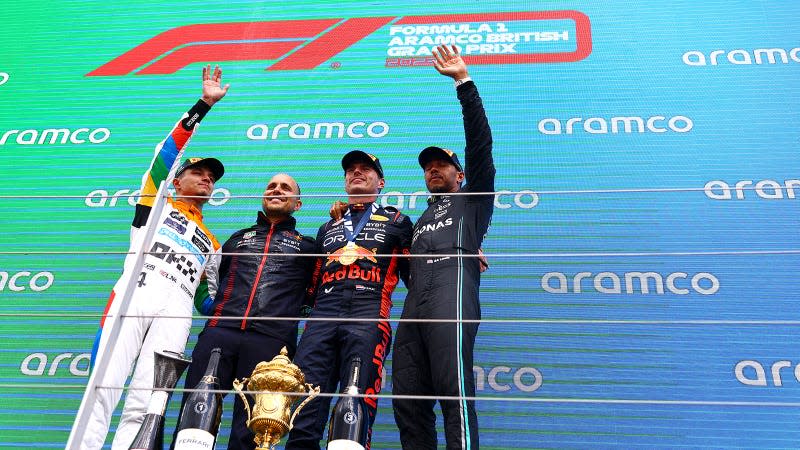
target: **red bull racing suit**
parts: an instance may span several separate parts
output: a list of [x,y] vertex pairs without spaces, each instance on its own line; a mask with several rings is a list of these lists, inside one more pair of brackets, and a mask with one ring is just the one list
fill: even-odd
[[[402,319],[445,319],[449,320],[480,319],[479,291],[480,279],[479,261],[476,257],[462,258],[436,255],[477,255],[493,213],[493,195],[452,196],[439,194],[432,197],[426,210],[415,225],[411,251],[413,255],[431,255],[427,258],[413,258],[410,263],[409,288],[402,315]],[[474,397],[473,350],[478,324],[400,322],[398,327],[392,366],[393,395],[450,396]],[[492,158],[492,136],[475,83],[469,81],[456,88],[461,103],[466,137],[465,166],[466,185],[460,192],[493,192],[495,171]],[[403,448],[414,449],[437,449],[437,440],[435,426],[434,401],[393,399],[393,406]],[[441,400],[447,449],[478,449],[477,419],[473,401]]]
[[[301,337],[295,361],[305,375],[306,382],[320,386],[325,393],[334,393],[340,383],[343,390],[348,379],[349,361],[358,355],[363,363],[359,386],[365,395],[371,429],[377,407],[377,394],[381,391],[383,364],[390,348],[392,330],[388,320],[375,321],[389,318],[392,303],[391,296],[399,278],[406,278],[408,260],[403,255],[408,253],[412,230],[412,221],[393,207],[379,207],[375,204],[348,206],[353,221],[358,221],[367,213],[370,217],[354,240],[355,247],[348,251],[345,227],[342,220],[328,222],[320,228],[317,237],[318,252],[329,256],[318,260],[315,272],[316,300],[310,318],[365,318],[370,320],[363,322],[309,321]],[[318,449],[328,417],[331,397],[318,397],[307,404],[296,418],[285,449]],[[376,254],[392,255],[379,258]]]
[[[132,273],[135,256],[129,254],[125,261],[123,274],[113,288],[103,318],[95,355],[109,350],[114,353],[103,378],[96,381],[99,386],[109,386],[114,388],[99,388],[80,449],[99,449],[103,446],[112,414],[118,403],[132,366],[136,362],[130,387],[152,389],[154,365],[153,361],[154,351],[166,350],[183,353],[190,330],[194,295],[209,259],[219,257],[219,243],[203,223],[201,210],[180,200],[169,199],[159,217],[149,217],[155,194],[161,181],[171,182],[183,150],[199,122],[211,108],[201,100],[184,115],[164,141],[158,144],[150,167],[143,177],[141,192],[131,230],[130,252],[135,252],[143,245],[145,224],[157,227],[150,247],[141,272]],[[112,449],[127,449],[133,440],[147,411],[151,391],[144,389],[130,389],[127,395],[120,423],[116,431]],[[121,299],[131,276],[136,278],[135,290],[129,304],[128,315],[135,317],[118,318]],[[121,330],[117,341],[108,347],[108,331],[115,320],[121,320]]]
[[[216,273],[220,284],[208,283],[209,303],[196,305],[202,314],[211,316],[200,335],[192,353],[192,362],[186,375],[185,388],[194,388],[203,376],[213,348],[220,347],[222,352],[218,374],[220,389],[231,390],[234,379],[249,378],[260,361],[270,361],[285,346],[292,358],[297,344],[298,322],[287,320],[253,320],[253,318],[278,317],[298,317],[312,276],[316,258],[297,254],[314,254],[316,250],[314,240],[295,231],[296,220],[291,216],[278,223],[272,223],[259,211],[255,225],[235,232],[222,246],[223,254],[219,268],[212,264],[207,269],[207,274]],[[246,425],[248,414],[239,396],[235,396],[228,449],[252,449],[256,447],[253,434]],[[189,394],[182,395],[182,407]]]

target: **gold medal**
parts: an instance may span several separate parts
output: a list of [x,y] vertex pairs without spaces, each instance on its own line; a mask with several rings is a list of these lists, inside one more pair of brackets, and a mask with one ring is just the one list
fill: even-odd
[[349,265],[354,263],[358,259],[359,255],[356,249],[356,245],[352,242],[348,242],[343,251],[340,255],[338,261],[343,265]]

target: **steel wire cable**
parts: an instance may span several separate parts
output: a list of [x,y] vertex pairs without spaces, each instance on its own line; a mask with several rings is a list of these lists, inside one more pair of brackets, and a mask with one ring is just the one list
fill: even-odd
[[[440,323],[550,324],[573,325],[684,325],[765,326],[781,325],[800,326],[800,320],[604,320],[578,319],[529,319],[519,318],[497,319],[427,319],[371,318],[287,317],[227,317],[215,317],[220,320],[283,321],[389,322]],[[604,398],[600,399],[580,398],[497,396],[438,396],[380,394],[369,396],[378,399],[450,400],[551,403],[622,404],[750,407],[779,407],[800,408],[800,402],[738,401],[722,401]],[[610,257],[786,255],[800,254],[800,249],[758,250],[678,251],[668,252],[541,252],[519,253],[485,253],[486,258],[565,258]],[[461,192],[445,194],[450,196],[545,195],[615,194],[648,193],[672,193],[705,192],[708,188],[647,188],[519,191]],[[126,251],[0,251],[0,255],[20,256],[25,255],[105,255],[134,254]],[[114,317],[110,314],[72,314],[63,313],[0,313],[0,317],[30,317],[89,318]],[[14,199],[30,200],[43,199],[85,199],[87,195],[0,195],[1,200]],[[255,254],[268,256],[325,257],[329,254],[299,254],[236,252],[221,255],[242,256]],[[10,389],[40,388],[41,384],[2,383],[0,387]],[[49,389],[86,389],[86,384],[48,384]],[[397,193],[381,193],[378,197],[399,196],[430,196],[428,192]],[[308,194],[302,194],[302,198],[343,198],[346,194]],[[95,195],[91,198],[139,198],[144,196],[132,194],[115,195]],[[126,386],[107,386],[98,385],[95,389],[153,390]],[[128,318],[141,318],[152,317],[184,319],[188,316],[122,315]],[[435,257],[476,258],[480,255],[448,254],[436,254]],[[254,195],[227,195],[226,198],[261,199],[264,194]],[[755,191],[763,188],[750,186],[731,188],[731,191]],[[787,198],[795,198],[793,187],[786,185],[778,188],[787,190]],[[175,388],[163,390],[170,392],[197,392],[197,389]],[[319,393],[321,397],[340,397],[347,394],[335,393]],[[434,256],[430,254],[403,255],[407,258],[424,258]],[[214,316],[192,315],[191,319],[202,320],[214,318]],[[225,394],[236,394],[235,390],[212,390],[211,392]],[[254,395],[265,391],[242,390],[246,394]],[[375,253],[375,257],[390,257],[398,255]],[[163,255],[167,252],[142,252],[151,255]],[[198,198],[201,196],[176,196],[172,198]],[[301,397],[306,394],[288,393],[281,394]],[[277,195],[273,197],[299,197],[299,195]],[[190,252],[170,252],[176,254],[193,254]]]

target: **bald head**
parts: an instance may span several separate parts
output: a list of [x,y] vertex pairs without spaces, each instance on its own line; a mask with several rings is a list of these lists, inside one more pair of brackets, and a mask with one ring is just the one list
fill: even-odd
[[302,204],[299,197],[300,193],[300,188],[294,178],[284,173],[278,173],[269,180],[264,192],[262,202],[262,209],[265,215],[271,220],[280,221],[292,215],[295,211],[299,210]]

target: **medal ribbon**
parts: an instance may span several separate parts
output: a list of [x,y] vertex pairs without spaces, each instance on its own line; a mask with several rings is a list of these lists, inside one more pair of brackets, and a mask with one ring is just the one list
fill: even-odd
[[349,207],[344,216],[344,231],[346,239],[348,243],[353,243],[360,232],[368,222],[371,215],[375,213],[378,209],[377,204],[373,202],[370,209],[365,211],[359,222],[354,229],[352,222],[352,218]]

